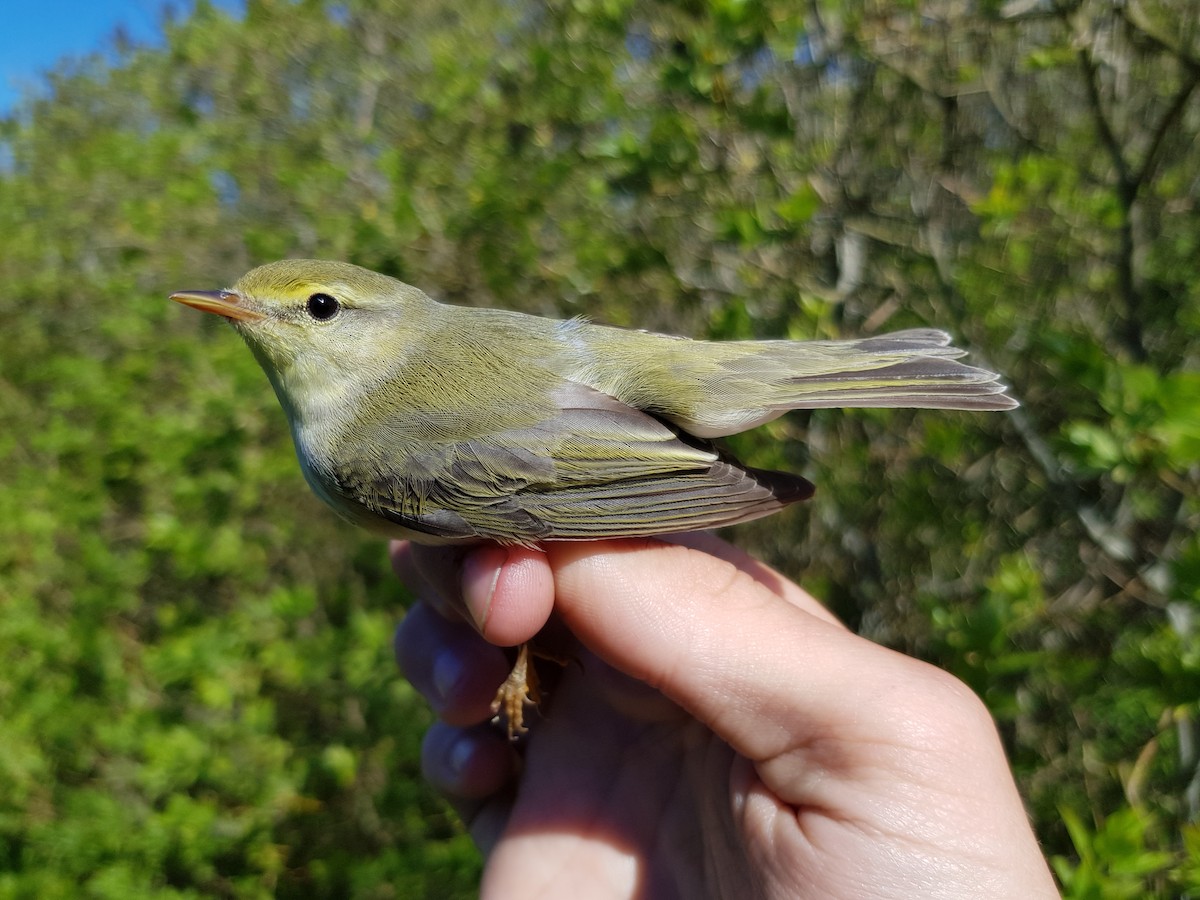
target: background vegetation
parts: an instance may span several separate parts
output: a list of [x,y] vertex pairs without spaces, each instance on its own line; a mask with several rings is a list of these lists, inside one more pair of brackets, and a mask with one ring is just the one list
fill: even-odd
[[1069,897],[1195,896],[1200,889],[1200,637],[1200,214],[1200,6],[1187,0],[459,0],[250,0],[242,18],[206,6],[164,23],[165,42],[64,64],[0,126],[0,700],[0,897],[447,897],[472,895],[478,860],[450,814],[420,784],[415,760],[428,713],[394,671],[388,641],[405,599],[388,572],[381,543],[341,526],[302,485],[276,400],[248,352],[227,328],[165,301],[171,289],[226,286],[251,265],[294,254],[346,259],[402,277],[444,299],[718,337],[831,336],[937,323],[1007,375],[1025,406],[1012,415],[875,411],[799,413],[738,441],[755,463],[801,469],[821,486],[808,508],[735,531],[734,538],[805,583],[863,633],[952,670],[984,696],[999,722],[1038,832]]

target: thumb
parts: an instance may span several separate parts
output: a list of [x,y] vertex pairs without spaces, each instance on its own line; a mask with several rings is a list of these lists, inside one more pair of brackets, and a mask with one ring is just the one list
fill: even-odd
[[914,734],[914,722],[945,722],[949,704],[986,717],[985,709],[963,684],[937,669],[867,641],[832,621],[809,596],[787,598],[735,564],[687,547],[646,541],[547,544],[558,610],[571,631],[594,652],[620,670],[650,684],[708,726],[742,755],[759,762],[789,758],[787,782],[799,766],[812,767],[811,749],[817,744],[831,750],[836,743],[841,775],[851,775],[858,747],[862,766],[876,765],[881,742],[905,754],[916,740],[924,753],[941,743],[943,735]]

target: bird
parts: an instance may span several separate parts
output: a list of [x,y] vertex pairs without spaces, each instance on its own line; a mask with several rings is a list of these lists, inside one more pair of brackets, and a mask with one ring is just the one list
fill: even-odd
[[[554,319],[505,310],[443,304],[397,279],[346,262],[291,258],[253,268],[228,289],[177,291],[169,299],[226,318],[241,335],[267,375],[288,420],[303,476],[315,494],[346,520],[380,534],[427,544],[485,541],[530,546],[550,541],[646,536],[715,528],[756,519],[812,496],[814,485],[798,474],[749,467],[716,440],[769,422],[791,410],[836,407],[894,407],[997,411],[1018,406],[996,373],[957,361],[965,354],[942,329],[916,328],[856,339],[707,341],[592,323],[582,318]],[[527,645],[521,645],[513,673],[498,693],[494,711],[504,711],[510,735],[524,732],[522,707],[536,697]]]

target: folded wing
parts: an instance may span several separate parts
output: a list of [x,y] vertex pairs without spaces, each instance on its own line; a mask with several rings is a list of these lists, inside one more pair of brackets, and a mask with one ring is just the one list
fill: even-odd
[[440,539],[488,539],[508,543],[532,544],[544,540],[577,540],[677,532],[715,527],[757,518],[812,495],[812,484],[798,476],[749,468],[700,439],[584,385],[564,382],[555,394],[556,412],[535,424],[454,442],[423,443],[411,449],[391,444],[408,457],[367,467],[361,460],[337,467],[331,474],[339,490],[388,523]]

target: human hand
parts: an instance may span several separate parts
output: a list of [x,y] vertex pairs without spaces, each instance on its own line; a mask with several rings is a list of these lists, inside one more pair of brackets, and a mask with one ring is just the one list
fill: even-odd
[[[674,544],[637,540],[550,544],[543,548],[435,548],[393,544],[394,568],[419,598],[397,633],[397,657],[410,680],[430,700],[441,721],[426,734],[425,775],[456,805],[486,857],[482,897],[785,897],[1058,897],[1023,810],[991,718],[977,697],[947,673],[851,634],[808,594],[764,565],[709,535],[690,535]],[[519,749],[490,723],[490,703],[509,666],[500,647],[531,639],[554,610],[550,633],[578,640],[561,678]]]

